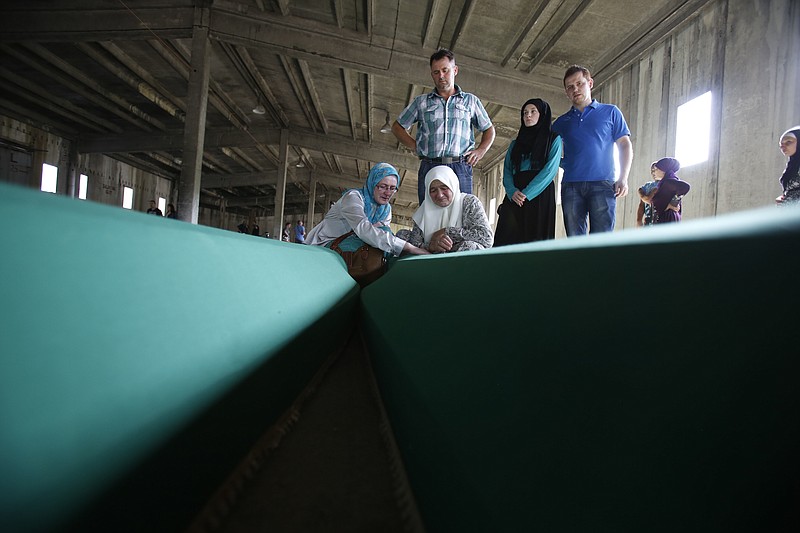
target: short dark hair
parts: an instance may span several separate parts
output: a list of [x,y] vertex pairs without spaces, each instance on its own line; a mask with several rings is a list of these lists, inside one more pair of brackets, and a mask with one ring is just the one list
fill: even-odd
[[451,62],[455,63],[455,57],[452,51],[448,49],[444,48],[440,48],[430,56],[430,66],[435,61],[442,60],[440,59],[447,58]]
[[566,85],[566,79],[575,74],[579,72],[583,73],[583,74],[587,79],[591,78],[591,74],[589,70],[585,67],[580,65],[574,64],[569,67],[566,71],[563,78],[563,84]]

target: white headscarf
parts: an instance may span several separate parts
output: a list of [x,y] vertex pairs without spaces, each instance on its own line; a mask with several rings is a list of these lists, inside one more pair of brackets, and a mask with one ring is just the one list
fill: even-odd
[[[463,199],[466,193],[461,193],[458,178],[454,171],[448,166],[435,166],[425,175],[425,199],[413,216],[413,219],[423,232],[425,243],[429,243],[432,235],[440,229],[448,227],[462,227]],[[453,200],[449,206],[443,208],[435,204],[431,198],[429,192],[431,184],[434,180],[438,180],[447,186],[453,193]]]

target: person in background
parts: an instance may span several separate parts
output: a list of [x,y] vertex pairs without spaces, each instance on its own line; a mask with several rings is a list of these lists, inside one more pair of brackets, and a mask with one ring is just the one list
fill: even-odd
[[284,226],[281,237],[281,240],[285,242],[291,242],[291,223],[287,222]]
[[787,164],[780,178],[780,182],[783,192],[775,201],[777,205],[787,205],[791,204],[796,205],[800,204],[800,153],[798,153],[798,139],[800,139],[800,125],[791,128],[782,134],[780,141],[780,150],[787,158]]
[[680,169],[680,162],[676,158],[665,157],[655,162],[654,176],[658,184],[648,195],[644,195],[641,187],[639,191],[641,200],[652,205],[653,224],[660,224],[681,221],[681,205],[683,196],[687,194],[691,188],[689,184],[679,179],[675,173]]
[[146,213],[159,216],[163,216],[163,214],[161,210],[157,207],[156,208],[156,203],[154,200],[150,200],[150,206]]
[[177,213],[175,209],[174,204],[170,203],[167,206],[166,218],[177,219]]
[[637,210],[636,225],[637,227],[648,226],[653,224],[652,206],[650,202],[646,202],[642,199],[642,195],[648,197],[655,189],[658,183],[655,177],[655,162],[653,162],[650,169],[651,181],[648,181],[638,189],[640,200]]
[[[584,235],[588,232],[593,233],[613,231],[615,223],[616,199],[626,196],[628,192],[628,177],[633,157],[633,150],[628,126],[621,112],[615,105],[603,104],[592,98],[591,91],[593,83],[589,70],[579,65],[573,65],[566,70],[563,80],[566,94],[572,103],[571,109],[554,122],[552,129],[563,138],[564,144],[563,174],[561,197],[565,228],[568,236]],[[618,147],[620,170],[619,178],[615,180],[614,145]]]
[[[454,81],[459,71],[453,52],[442,47],[430,57],[430,69],[435,89],[430,93],[418,96],[401,113],[392,126],[392,132],[401,143],[412,150],[421,159],[418,174],[418,197],[421,205],[427,195],[423,180],[430,169],[438,165],[446,165],[453,169],[459,178],[461,192],[472,193],[473,168],[491,147],[495,137],[495,129],[479,98],[462,90]],[[480,144],[475,148],[473,127],[482,132]],[[416,122],[417,126],[416,139],[411,137],[408,131]]]
[[400,230],[397,236],[415,246],[423,248],[433,253],[441,253],[483,249],[492,247],[493,234],[484,209],[478,198],[474,195],[460,192],[458,178],[453,169],[446,166],[438,166],[431,169],[425,177],[425,183],[428,194],[422,204],[413,215],[414,225],[412,230]]
[[555,180],[561,160],[562,146],[561,138],[551,131],[551,112],[549,103],[536,97],[525,102],[520,111],[520,127],[516,139],[510,144],[505,157],[503,184],[506,195],[500,207],[494,246],[500,246],[555,238],[556,213],[555,190]]
[[301,244],[305,244],[306,235],[306,231],[302,220],[298,220],[295,227],[295,242]]
[[[331,208],[320,223],[308,233],[307,241],[308,245],[328,246],[339,237],[352,231],[355,238],[392,256],[398,256],[403,252],[415,255],[429,254],[427,250],[415,246],[391,234],[390,224],[392,215],[390,201],[399,187],[399,174],[393,166],[387,163],[377,163],[370,171],[362,189],[348,189],[343,195]],[[349,243],[354,246],[358,243]]]

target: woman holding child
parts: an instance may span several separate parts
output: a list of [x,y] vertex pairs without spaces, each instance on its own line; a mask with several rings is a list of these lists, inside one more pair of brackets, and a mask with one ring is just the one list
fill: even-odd
[[414,226],[412,230],[402,230],[398,232],[398,237],[406,239],[409,243],[434,253],[441,253],[483,249],[492,247],[493,234],[483,207],[478,198],[474,195],[461,192],[458,178],[453,170],[446,166],[435,166],[425,176],[425,199],[413,216]]
[[666,157],[654,162],[653,175],[657,185],[647,192],[647,184],[639,189],[639,194],[642,201],[651,205],[652,210],[653,224],[659,224],[677,222],[681,221],[681,205],[683,196],[689,192],[690,186],[687,182],[680,180],[675,173],[680,169],[680,162],[674,158]]

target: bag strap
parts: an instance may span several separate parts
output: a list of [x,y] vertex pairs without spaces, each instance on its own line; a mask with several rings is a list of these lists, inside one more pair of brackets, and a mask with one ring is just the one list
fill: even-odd
[[336,238],[332,243],[330,247],[331,250],[337,251],[341,251],[339,247],[342,241],[346,239],[348,237],[352,235],[354,235],[354,231],[350,231]]

